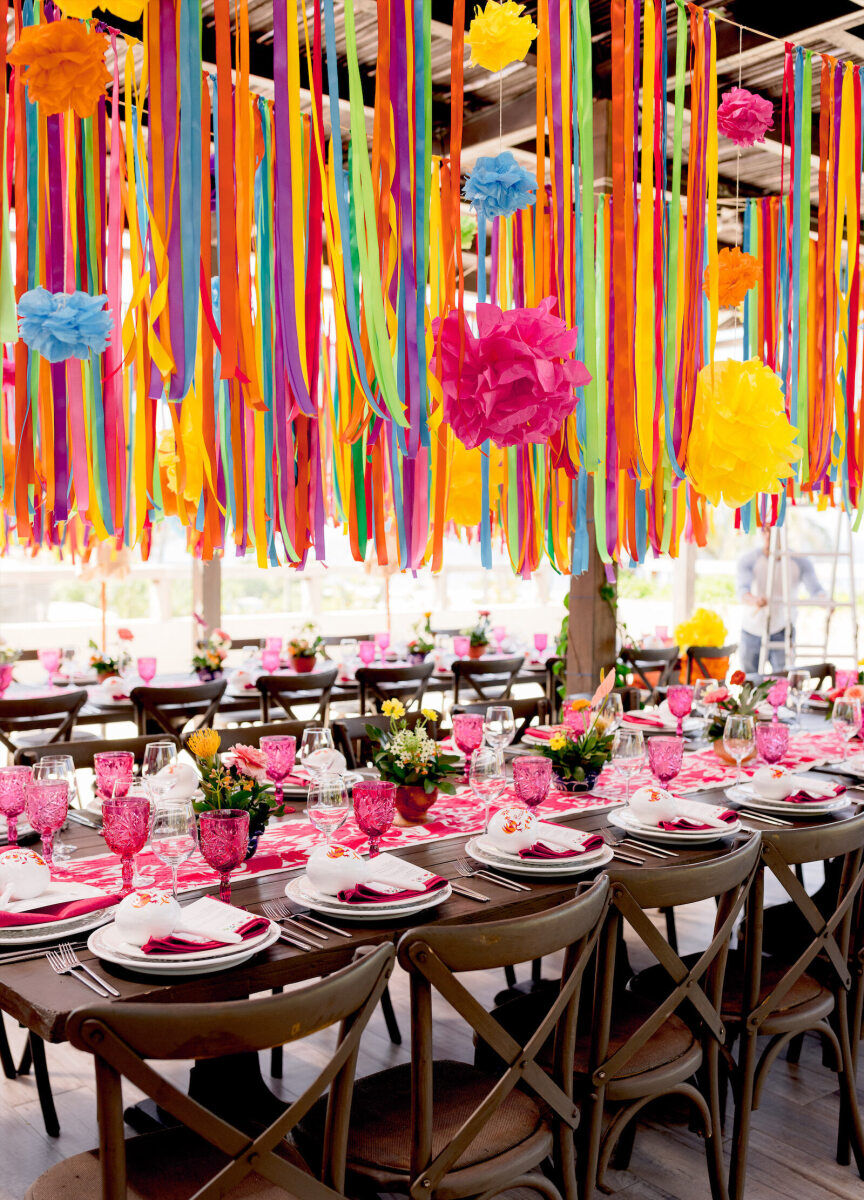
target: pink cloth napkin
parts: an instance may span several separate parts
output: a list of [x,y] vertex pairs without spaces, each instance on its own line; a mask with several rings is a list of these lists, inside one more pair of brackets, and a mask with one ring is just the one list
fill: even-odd
[[606,842],[601,834],[595,834],[585,838],[584,842],[580,848],[571,847],[561,850],[557,850],[542,841],[537,842],[527,849],[519,852],[519,857],[523,859],[554,859],[569,858],[577,854],[585,853],[597,849]]
[[837,783],[831,795],[812,795],[806,789],[802,789],[786,797],[786,800],[795,803],[820,802],[838,797],[846,791],[846,786]]
[[[163,938],[152,938],[141,948],[145,954],[159,954],[186,953],[219,948],[230,944],[219,940],[212,940],[204,942],[197,940],[189,940],[181,936],[169,935]],[[253,917],[235,931],[245,940],[258,936],[270,926],[270,921],[263,917]]]
[[562,730],[561,726],[533,726],[526,732],[530,732],[531,737],[541,740],[552,740],[550,739]]
[[[392,902],[406,900],[416,897],[421,894],[420,889],[408,889],[401,891],[384,893],[367,884],[360,883],[353,888],[338,892],[338,898],[346,903]],[[427,893],[444,887],[447,883],[446,879],[435,874],[426,883],[422,890]]]
[[[673,821],[665,821],[658,823],[661,829],[672,831],[695,831],[712,829],[716,826],[699,822],[687,817],[680,817]],[[718,818],[722,821],[732,824],[736,821],[738,815],[735,811],[726,809],[717,814]]]
[[48,924],[93,912],[116,905],[122,898],[118,895],[94,897],[49,905],[36,911],[15,913],[0,911],[0,928]]
[[665,724],[661,719],[650,716],[645,716],[635,713],[628,712],[623,714],[623,721],[626,723],[657,728],[665,728]]

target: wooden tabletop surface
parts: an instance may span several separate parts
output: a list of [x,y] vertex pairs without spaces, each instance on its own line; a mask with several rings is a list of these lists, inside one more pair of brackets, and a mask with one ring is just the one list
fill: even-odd
[[[153,1001],[221,1001],[235,999],[330,972],[346,964],[358,946],[396,939],[412,924],[433,922],[456,923],[495,919],[536,911],[569,898],[578,884],[596,872],[538,880],[518,877],[531,886],[530,892],[515,892],[480,878],[462,881],[491,898],[488,905],[457,895],[413,920],[392,920],[376,925],[329,919],[351,933],[351,939],[331,935],[315,950],[302,951],[280,941],[236,968],[221,973],[165,982],[129,973],[114,965],[96,961],[86,949],[80,952],[83,961],[89,962],[120,991],[122,1000]],[[64,1041],[67,1018],[73,1009],[91,1001],[93,995],[71,977],[55,975],[43,958],[16,964],[3,964],[0,950],[0,1008],[49,1041]],[[393,851],[423,867],[459,882],[455,859],[463,855],[467,838],[459,837]],[[264,901],[283,897],[286,881],[301,872],[296,870],[238,880],[232,890],[233,903],[256,912]],[[740,833],[702,847],[683,846],[669,866],[720,856],[741,840]],[[609,827],[606,812],[600,811],[560,818],[562,824],[585,830],[608,832],[610,842],[621,839],[621,831]],[[105,845],[98,833],[76,826],[75,833],[79,856],[97,854]],[[726,801],[722,789],[713,789],[687,797],[721,804]],[[610,865],[617,873],[640,869],[617,860]],[[849,817],[851,809],[821,820],[838,821]],[[864,792],[855,788],[849,789],[859,803],[864,802]],[[750,829],[768,828],[758,821],[746,819]],[[645,855],[646,865],[656,866],[661,860]],[[795,824],[812,827],[814,820],[802,820]],[[184,896],[217,892],[217,887]]]

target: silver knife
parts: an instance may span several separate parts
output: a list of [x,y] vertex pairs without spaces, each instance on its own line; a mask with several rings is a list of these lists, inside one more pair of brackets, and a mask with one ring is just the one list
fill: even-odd
[[451,880],[450,882],[452,891],[460,895],[482,902],[489,902],[491,898],[460,884],[457,884]]

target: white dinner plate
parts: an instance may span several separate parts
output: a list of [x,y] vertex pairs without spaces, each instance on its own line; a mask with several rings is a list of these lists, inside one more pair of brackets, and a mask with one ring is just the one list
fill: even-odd
[[738,818],[721,829],[691,830],[670,831],[636,821],[625,807],[609,813],[609,823],[629,833],[645,838],[663,843],[676,844],[706,844],[739,832],[743,828]]
[[[57,939],[64,939],[94,929],[114,919],[114,906],[50,923],[41,922],[31,925],[0,928],[0,945],[29,945]],[[47,892],[38,899],[53,903],[57,903],[106,895],[104,890],[81,883],[52,881]],[[12,903],[10,911],[22,911],[20,904]]]
[[[522,859],[518,853],[503,850],[496,846],[488,835],[482,834],[472,839],[480,851],[485,854],[515,865],[523,865],[527,862],[532,865],[538,862],[554,862],[563,866],[571,861],[584,860],[586,853],[596,853],[592,851],[578,853],[573,851],[569,856],[553,859],[534,859],[528,860]],[[547,838],[542,834],[538,840],[546,840],[550,842],[554,840],[550,834]]]
[[772,799],[761,796],[756,792],[753,784],[743,784],[726,789],[726,794],[730,801],[763,811],[804,817],[830,814],[848,807],[852,801],[847,791],[836,797],[819,800],[796,802]]
[[499,857],[498,852],[490,852],[479,845],[483,838],[472,838],[466,843],[465,850],[475,861],[503,873],[545,876],[550,877],[575,874],[596,869],[612,860],[613,850],[609,844],[566,860],[521,860],[515,856]]
[[104,929],[97,929],[88,940],[88,947],[93,954],[105,961],[137,973],[152,975],[169,975],[173,977],[191,977],[230,969],[245,962],[260,951],[267,948],[280,938],[279,926],[271,922],[271,929],[260,937],[216,951],[204,951],[195,959],[174,955],[170,959],[145,956],[139,959],[119,952],[106,940]]
[[175,962],[230,957],[243,950],[260,948],[271,935],[274,923],[268,920],[267,928],[259,934],[240,943],[227,943],[217,947],[180,953],[147,954],[140,948],[125,941],[118,931],[115,922],[106,925],[100,932],[100,943],[121,955],[132,960],[148,962],[163,961]]
[[365,922],[373,922],[409,916],[436,906],[447,900],[453,894],[450,884],[429,893],[419,893],[417,899],[406,901],[385,901],[365,903],[345,903],[332,896],[324,896],[310,885],[305,876],[299,876],[286,883],[285,893],[289,898],[311,907],[325,915]]

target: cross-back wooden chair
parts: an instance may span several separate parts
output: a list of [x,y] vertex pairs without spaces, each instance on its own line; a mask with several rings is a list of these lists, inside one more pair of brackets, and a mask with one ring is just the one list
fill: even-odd
[[[611,911],[601,943],[591,1033],[576,1045],[577,1094],[583,1105],[579,1156],[580,1200],[589,1200],[597,1184],[605,1188],[603,1178],[613,1152],[624,1133],[624,1167],[629,1156],[635,1119],[646,1105],[663,1095],[678,1094],[686,1098],[699,1114],[704,1130],[707,1166],[713,1200],[726,1200],[722,1139],[719,1073],[720,1052],[726,1037],[721,1005],[730,938],[760,864],[760,840],[757,834],[722,858],[668,867],[611,870]],[[687,904],[717,897],[717,909],[712,937],[707,949],[683,961],[645,911]],[[616,957],[622,953],[624,927],[658,960],[653,970],[657,984],[650,994],[616,988]],[[603,1123],[607,1113],[610,1119],[604,1132]]]
[[[45,696],[34,695],[0,699],[0,741],[14,756],[19,746],[34,740],[34,735],[40,735],[38,740],[53,743],[70,740],[77,716],[87,701],[88,695],[85,689],[68,689]],[[17,732],[20,736],[16,741],[14,736]]]
[[[852,979],[850,951],[860,946],[860,929],[852,942],[853,919],[858,915],[864,879],[864,813],[848,820],[795,829],[766,831],[762,835],[762,869],[755,882],[745,928],[742,978],[724,997],[724,1019],[741,1042],[733,1077],[737,1081],[729,1192],[733,1200],[744,1197],[751,1112],[758,1106],[769,1071],[786,1044],[808,1031],[815,1033],[832,1049],[840,1088],[838,1137],[839,1157],[847,1156],[850,1142],[859,1173],[864,1179],[864,1131],[855,1088],[855,1054],[858,1039],[850,1028]],[[765,871],[770,871],[809,929],[810,940],[788,958],[763,955],[762,933]],[[793,868],[803,863],[835,860],[837,887],[829,889],[820,906],[806,891]],[[757,1038],[769,1038],[760,1055]]]
[[696,678],[702,677],[706,678],[713,677],[711,668],[708,664],[720,659],[729,659],[737,651],[737,642],[722,647],[702,646],[688,646],[686,654],[686,676],[688,685]]
[[[508,697],[505,702],[513,711],[516,727],[514,743],[520,742],[529,726],[536,721],[537,725],[549,725],[549,704],[545,697],[516,698]],[[484,715],[490,706],[500,704],[500,699],[483,701],[454,705],[451,710],[451,717],[461,713],[471,713]]]
[[227,680],[223,678],[209,682],[193,684],[180,687],[157,687],[141,686],[133,688],[130,693],[130,699],[135,709],[136,719],[140,735],[157,728],[174,737],[179,737],[192,720],[196,729],[212,725],[227,686]]
[[347,638],[353,638],[357,641],[370,641],[374,640],[374,633],[349,633],[351,634],[329,635],[322,636],[323,653],[329,660],[331,657],[330,651],[335,648],[338,648],[342,641]]
[[326,725],[328,717],[330,697],[339,669],[336,663],[319,671],[303,674],[281,675],[276,674],[259,676],[256,683],[260,695],[261,719],[264,723],[271,719],[271,709],[274,705],[283,710],[291,720],[298,720],[297,714],[293,711],[295,707],[318,704],[309,721],[317,720]]
[[[166,1180],[172,1180],[174,1196],[186,1184],[197,1200],[215,1200],[240,1195],[265,1200],[284,1200],[285,1195],[303,1200],[344,1200],[345,1152],[359,1040],[393,968],[394,950],[389,944],[361,952],[351,965],[304,988],[266,998],[213,1004],[98,1004],[75,1010],[67,1026],[71,1044],[95,1057],[100,1150],[76,1155],[43,1174],[28,1191],[28,1200],[51,1200],[75,1194],[76,1200],[127,1200],[127,1188],[141,1200],[156,1200],[167,1195]],[[147,1060],[207,1059],[226,1054],[260,1050],[295,1041],[336,1024],[340,1025],[335,1052],[316,1078],[265,1131],[252,1135],[211,1112],[160,1075]],[[155,1100],[185,1128],[125,1140],[121,1083],[124,1076]],[[329,1087],[320,1157],[320,1179],[284,1140]]]
[[479,660],[465,659],[457,659],[452,663],[453,680],[453,699],[455,704],[460,703],[460,690],[467,688],[471,699],[495,701],[509,698],[514,684],[524,662],[524,655],[494,658],[484,658]]
[[261,641],[260,637],[249,637],[231,638],[231,649],[242,649],[259,648]]
[[804,663],[771,674],[787,676],[794,671],[806,671],[816,682],[816,690],[820,688],[827,679],[833,687],[836,676],[836,666],[832,663],[825,662],[813,664]]
[[[598,939],[608,902],[608,882],[603,875],[577,898],[545,911],[498,921],[418,928],[405,933],[398,946],[399,962],[410,974],[412,1017],[412,1061],[357,1081],[347,1149],[347,1172],[361,1190],[406,1193],[412,1198],[491,1196],[511,1188],[530,1188],[550,1200],[576,1200],[572,1134],[579,1118],[572,1098],[572,1054],[581,981]],[[471,994],[460,979],[462,973],[510,965],[562,950],[566,951],[561,986],[541,1027],[520,1043]],[[442,997],[497,1058],[487,1067],[434,1058],[432,992]],[[321,1133],[325,1115],[320,1104],[297,1134],[301,1138]],[[556,1046],[554,1068],[548,1073],[537,1061],[537,1053],[551,1036]],[[557,1187],[539,1168],[550,1155],[554,1160]]]
[[[380,714],[370,714],[359,717],[340,717],[331,722],[335,748],[345,756],[348,770],[354,770],[371,765],[372,760],[373,744],[367,733],[366,727],[371,726],[384,732],[390,729],[390,719]],[[420,722],[424,722],[430,737],[437,740],[439,729],[439,722],[435,720],[428,720],[419,712],[406,713],[407,728],[412,729]]]
[[91,739],[80,741],[53,742],[37,746],[20,747],[15,754],[15,763],[32,766],[43,756],[68,754],[72,758],[75,769],[92,769],[95,755],[120,749],[134,752],[136,762],[141,762],[147,746],[155,742],[170,740],[175,742],[179,748],[180,743],[177,737],[162,733],[119,739]]
[[627,664],[630,672],[634,677],[634,686],[643,688],[653,693],[659,689],[664,688],[674,681],[674,676],[680,657],[680,650],[677,645],[672,647],[650,648],[643,649],[625,645],[619,652],[620,660]]
[[400,699],[407,709],[420,708],[425,690],[434,669],[434,663],[430,661],[420,664],[389,667],[359,667],[355,676],[359,691],[360,715],[366,714],[370,702],[378,712],[383,702],[389,699]]
[[565,678],[566,661],[562,656],[554,655],[545,659],[545,676],[544,691],[549,705],[550,721],[555,724],[560,718],[561,705],[563,701]]

